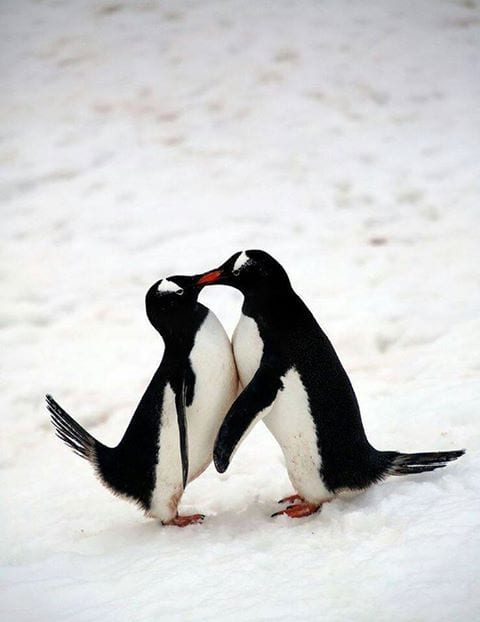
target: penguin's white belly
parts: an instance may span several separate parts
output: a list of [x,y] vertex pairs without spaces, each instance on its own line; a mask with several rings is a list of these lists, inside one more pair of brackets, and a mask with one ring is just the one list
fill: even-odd
[[311,503],[324,501],[332,496],[326,488],[320,475],[321,459],[318,449],[316,429],[310,411],[308,397],[300,376],[293,367],[282,377],[283,389],[278,394],[271,411],[263,420],[270,431],[276,439],[283,451],[289,476],[295,491]]
[[[282,378],[284,388],[278,394],[269,413],[263,419],[267,427],[276,439],[283,451],[290,480],[296,491],[310,502],[319,502],[332,496],[325,487],[320,476],[321,460],[318,450],[315,425],[311,416],[307,394],[298,372],[291,368]],[[258,368],[263,354],[263,342],[260,336],[256,322],[251,318],[242,314],[233,336],[233,343],[235,359],[243,388],[250,382]]]
[[222,325],[213,313],[209,312],[197,335],[190,356],[191,365],[195,376],[194,398],[186,413],[189,445],[189,481],[194,479],[212,462],[214,442],[219,429],[229,409],[236,397],[238,386],[238,377],[230,341]]
[[164,391],[161,418],[161,424],[159,432],[159,449],[156,470],[155,487],[153,491],[150,506],[150,515],[165,522],[174,518],[177,513],[177,506],[183,491],[181,458],[180,454],[178,422],[175,401],[175,395],[169,383],[166,384]]
[[[190,354],[190,364],[195,375],[194,394],[192,404],[186,408],[189,467],[189,481],[195,479],[211,463],[214,443],[219,428],[236,396],[238,383],[237,373],[230,342],[221,324],[213,313],[209,312],[196,335],[194,344]],[[175,401],[175,394],[168,383],[164,392],[159,435],[159,446],[155,488],[152,495],[150,513],[164,522],[176,517],[178,503],[183,492],[178,423]]]

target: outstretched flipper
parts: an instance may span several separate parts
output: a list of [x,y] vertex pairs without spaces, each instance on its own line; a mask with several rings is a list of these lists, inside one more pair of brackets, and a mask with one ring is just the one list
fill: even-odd
[[227,414],[217,436],[214,449],[214,463],[218,472],[223,473],[228,468],[232,455],[241,441],[255,424],[269,413],[278,393],[283,387],[280,369],[273,364],[262,363],[253,378],[236,400]]

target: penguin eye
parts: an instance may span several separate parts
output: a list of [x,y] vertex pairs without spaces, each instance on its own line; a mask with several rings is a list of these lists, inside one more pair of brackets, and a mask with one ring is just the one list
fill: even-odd
[[176,290],[175,293],[180,296],[184,294],[184,290],[182,289],[178,289],[180,290]]
[[236,269],[237,270],[233,270],[232,273],[234,276],[238,276],[240,272],[240,270]]

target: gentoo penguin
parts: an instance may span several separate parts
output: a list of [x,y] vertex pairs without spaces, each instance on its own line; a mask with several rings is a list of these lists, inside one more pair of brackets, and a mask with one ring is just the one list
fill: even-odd
[[258,250],[251,250],[236,253],[218,268],[197,276],[198,286],[218,284],[231,285],[244,294],[241,317],[233,335],[234,356],[243,389],[226,416],[215,443],[214,462],[219,473],[225,471],[237,446],[257,421],[263,420],[282,448],[289,476],[297,494],[283,500],[298,503],[276,513],[296,517],[306,516],[318,510],[323,502],[329,501],[339,492],[364,489],[390,475],[401,475],[434,470],[461,456],[465,451],[454,451],[408,454],[377,450],[370,445],[365,434],[356,397],[348,377],[332,345],[309,310],[293,289],[284,268],[268,253]]
[[230,342],[221,323],[209,309],[197,302],[199,289],[194,287],[192,277],[175,276],[155,282],[146,295],[146,310],[148,319],[164,340],[165,348],[162,360],[135,412],[120,443],[114,448],[107,447],[95,439],[65,412],[51,396],[47,396],[47,404],[57,435],[79,455],[91,463],[100,481],[115,494],[136,502],[147,515],[158,519],[164,524],[182,526],[203,520],[203,515],[178,516],[177,508],[186,484],[200,475],[211,462],[214,441],[224,416],[237,395],[238,379]]

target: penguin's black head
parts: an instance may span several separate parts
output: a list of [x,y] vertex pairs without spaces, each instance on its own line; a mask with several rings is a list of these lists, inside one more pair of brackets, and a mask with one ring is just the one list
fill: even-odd
[[235,253],[226,262],[216,269],[196,276],[196,282],[197,286],[221,284],[232,286],[241,291],[244,295],[249,294],[259,295],[263,292],[269,292],[291,286],[288,277],[282,266],[269,254],[261,250],[248,250]]
[[177,327],[180,331],[184,325],[193,315],[194,310],[197,304],[197,300],[199,289],[196,285],[196,278],[185,276],[172,276],[158,281],[151,286],[146,295],[146,313],[151,324],[163,335],[174,332]]

